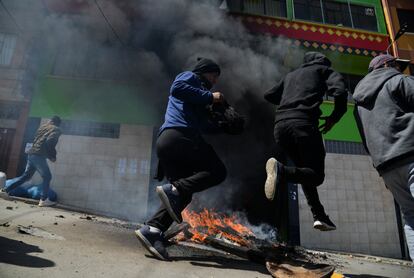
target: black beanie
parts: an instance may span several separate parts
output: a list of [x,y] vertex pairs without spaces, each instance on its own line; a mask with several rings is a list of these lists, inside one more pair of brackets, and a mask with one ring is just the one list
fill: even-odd
[[210,72],[218,73],[219,76],[220,74],[220,69],[219,65],[212,60],[207,58],[197,58],[197,63],[193,69],[192,72],[194,72],[195,74],[212,73]]

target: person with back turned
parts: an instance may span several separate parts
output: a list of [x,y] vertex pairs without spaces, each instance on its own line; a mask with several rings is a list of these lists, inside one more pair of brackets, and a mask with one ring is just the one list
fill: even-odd
[[40,126],[36,132],[33,144],[28,152],[26,168],[23,174],[19,177],[13,180],[13,182],[4,190],[7,194],[27,181],[30,180],[36,171],[38,172],[43,180],[42,183],[42,188],[41,197],[39,202],[39,206],[52,206],[57,203],[49,200],[48,195],[50,184],[52,177],[47,161],[47,159],[55,163],[57,154],[55,148],[61,133],[61,131],[59,127],[61,123],[61,119],[57,116],[53,116],[48,122]]
[[[285,185],[289,182],[300,183],[314,218],[314,228],[323,231],[335,230],[336,226],[329,218],[320,201],[317,188],[324,180],[324,162],[326,154],[321,133],[326,133],[339,121],[346,111],[347,107],[347,93],[344,82],[343,77],[332,69],[330,60],[322,54],[317,52],[307,52],[304,57],[304,62],[299,68],[289,73],[274,87],[265,93],[265,99],[273,104],[277,105],[275,119],[274,135],[278,151],[275,158],[270,158],[266,164],[267,178],[265,184],[265,193],[268,200],[273,200],[278,186]],[[335,104],[333,112],[327,117],[321,117],[320,106],[326,93],[334,97]],[[286,166],[286,157],[290,158],[295,166]],[[323,124],[318,129],[319,119],[325,120]]]
[[401,73],[410,61],[401,60],[387,54],[381,54],[372,59],[368,69],[369,73],[360,81],[356,87],[353,97],[356,103],[354,113],[359,131],[364,145],[372,159],[373,165],[383,179],[386,186],[400,207],[405,221],[404,229],[411,259],[414,260],[414,78]]
[[154,216],[149,219],[144,226],[134,232],[145,248],[157,258],[163,260],[170,259],[164,245],[164,233],[174,221],[178,223],[182,222],[181,211],[191,202],[193,193],[203,191],[224,181],[226,174],[226,168],[212,147],[206,143],[201,135],[206,118],[206,106],[225,102],[221,92],[210,92],[212,86],[216,84],[220,75],[220,68],[213,60],[201,58],[192,71],[186,71],[177,75],[171,87],[164,123],[160,129],[156,144],[156,150],[160,165],[169,183],[157,186],[156,191],[163,203]]

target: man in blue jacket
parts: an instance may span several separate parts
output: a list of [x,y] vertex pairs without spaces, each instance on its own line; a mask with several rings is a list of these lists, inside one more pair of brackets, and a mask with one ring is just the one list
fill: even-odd
[[201,135],[201,131],[207,122],[206,105],[223,102],[223,95],[219,92],[211,92],[210,88],[217,83],[220,73],[220,68],[214,61],[201,57],[193,70],[180,73],[175,79],[170,89],[170,94],[164,123],[160,129],[156,145],[157,154],[162,168],[169,183],[157,187],[156,191],[162,202],[161,207],[149,221],[135,233],[143,245],[156,257],[162,260],[169,259],[164,246],[164,233],[175,220],[178,224],[182,222],[181,212],[191,201],[193,194],[204,190],[222,182],[226,176],[226,168],[212,147],[204,141]]
[[372,159],[373,165],[385,182],[386,187],[390,190],[401,209],[405,222],[404,230],[411,259],[414,260],[414,77],[402,74],[402,69],[408,61],[401,61],[390,55],[379,55],[370,62],[367,76],[359,82],[353,95],[356,104],[354,112],[360,133],[365,147]]

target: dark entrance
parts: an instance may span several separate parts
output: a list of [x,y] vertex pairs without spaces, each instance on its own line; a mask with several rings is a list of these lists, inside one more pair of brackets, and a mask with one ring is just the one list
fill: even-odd
[[15,132],[15,129],[1,128],[0,129],[0,171],[5,172],[7,171],[8,163],[10,155],[10,153],[13,141]]

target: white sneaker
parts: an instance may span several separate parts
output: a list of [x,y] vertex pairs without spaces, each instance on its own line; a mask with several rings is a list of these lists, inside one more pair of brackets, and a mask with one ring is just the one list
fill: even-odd
[[278,169],[277,165],[278,161],[274,158],[272,157],[266,161],[266,168],[267,178],[266,180],[264,190],[265,188],[265,194],[268,200],[273,200],[275,195],[278,178]]
[[40,200],[38,206],[41,207],[48,207],[53,206],[57,204],[57,202],[50,201],[48,198],[45,200]]

